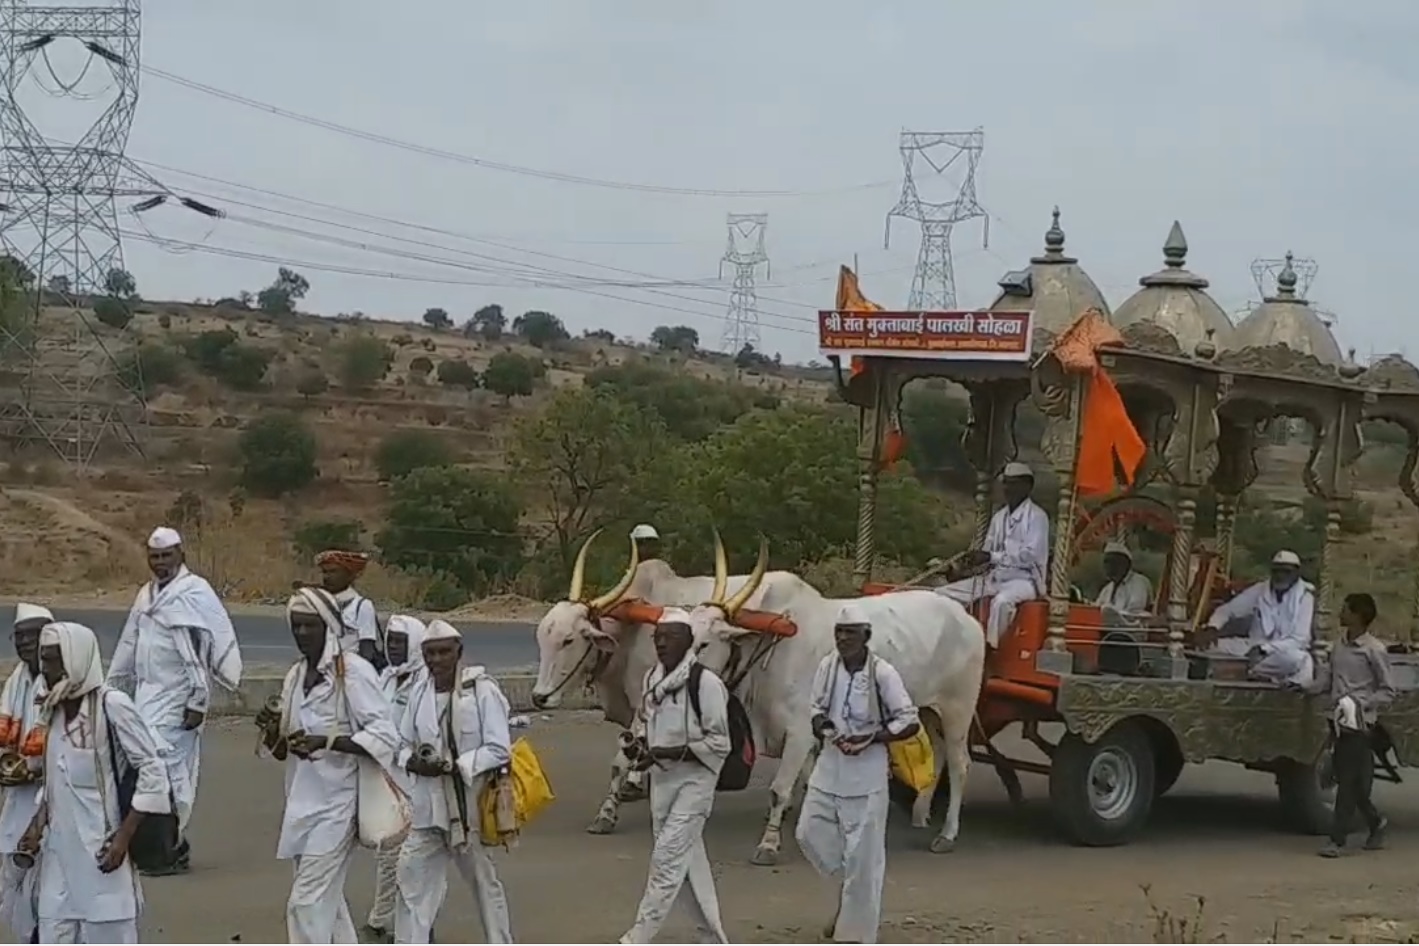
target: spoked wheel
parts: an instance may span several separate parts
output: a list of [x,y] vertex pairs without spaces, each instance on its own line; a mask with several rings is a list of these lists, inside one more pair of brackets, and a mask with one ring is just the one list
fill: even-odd
[[1054,754],[1049,783],[1052,812],[1061,831],[1073,843],[1088,846],[1114,846],[1130,842],[1145,826],[1154,801],[1157,772],[1152,744],[1142,726],[1126,720],[1115,725],[1092,745],[1073,733],[1065,734]]

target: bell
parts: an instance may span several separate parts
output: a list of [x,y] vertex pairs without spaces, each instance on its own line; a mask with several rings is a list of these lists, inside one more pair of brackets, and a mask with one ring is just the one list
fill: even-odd
[[0,753],[0,785],[9,786],[14,786],[26,783],[30,780],[30,773],[27,760],[16,752],[12,750],[6,750]]
[[274,716],[279,716],[282,708],[282,699],[280,695],[272,695],[267,698],[263,705],[263,711]]

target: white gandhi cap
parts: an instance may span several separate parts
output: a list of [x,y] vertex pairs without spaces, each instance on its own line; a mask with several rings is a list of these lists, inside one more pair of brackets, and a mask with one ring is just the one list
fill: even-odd
[[635,526],[630,533],[630,538],[636,540],[656,540],[660,538],[657,531],[652,525],[642,523]]
[[451,624],[441,619],[434,619],[428,623],[423,642],[445,639],[461,639],[461,633]]
[[1103,550],[1103,555],[1108,555],[1115,554],[1123,556],[1132,562],[1132,554],[1128,547],[1122,542],[1115,540],[1107,543]]
[[865,609],[858,602],[850,602],[843,605],[838,614],[835,622],[836,626],[870,626],[871,621]]
[[1031,469],[1027,464],[1017,461],[1013,461],[1006,464],[1002,472],[1002,478],[1033,478],[1033,473]]
[[681,607],[665,607],[656,622],[657,625],[682,624],[689,626],[691,623],[691,616],[689,612]]
[[16,626],[22,623],[37,620],[44,620],[48,622],[53,622],[54,618],[50,610],[42,606],[21,602],[16,605],[14,622]]
[[181,536],[176,530],[169,527],[157,527],[150,535],[147,542],[148,548],[154,550],[163,550],[176,547],[182,544]]
[[1276,552],[1270,563],[1275,566],[1287,566],[1299,568],[1302,565],[1299,557],[1294,551],[1282,549]]

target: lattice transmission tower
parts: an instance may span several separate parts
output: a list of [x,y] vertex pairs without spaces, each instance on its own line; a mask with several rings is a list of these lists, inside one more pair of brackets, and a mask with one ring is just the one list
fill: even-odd
[[[83,470],[107,441],[116,441],[142,455],[140,431],[146,420],[144,389],[136,361],[125,372],[118,369],[113,350],[117,332],[98,329],[87,310],[104,290],[111,271],[124,269],[117,210],[120,200],[133,200],[135,211],[153,208],[173,195],[124,156],[138,98],[141,11],[138,0],[102,0],[84,5],[40,5],[18,0],[0,0],[0,175],[0,241],[24,303],[13,297],[0,326],[5,389],[0,394],[0,433],[13,447],[45,442],[73,469]],[[22,93],[36,88],[56,98],[93,99],[78,87],[94,67],[108,70],[112,91],[108,105],[76,143],[62,144],[43,134],[20,99]],[[66,80],[56,70],[49,53],[61,43],[88,53],[82,72]]]
[[720,264],[720,279],[724,277],[724,266],[734,266],[734,273],[722,342],[723,350],[731,354],[739,353],[747,345],[758,349],[760,342],[760,319],[757,302],[756,281],[758,267],[764,266],[766,277],[770,275],[770,263],[766,248],[767,213],[735,214],[727,214],[727,246]]
[[[951,235],[955,226],[976,218],[984,218],[987,241],[989,217],[977,201],[975,177],[984,146],[983,128],[967,132],[901,132],[899,147],[903,168],[903,185],[899,202],[887,214],[885,247],[890,247],[891,218],[899,217],[917,222],[921,228],[921,243],[907,308],[916,311],[954,310],[957,298],[951,247]],[[918,160],[937,177],[954,181],[954,196],[947,200],[933,201],[922,198],[917,180]]]

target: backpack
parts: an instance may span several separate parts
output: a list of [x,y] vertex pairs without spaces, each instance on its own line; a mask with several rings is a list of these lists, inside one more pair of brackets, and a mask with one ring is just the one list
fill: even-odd
[[[756,759],[756,752],[749,717],[742,703],[732,691],[727,693],[728,726],[731,749],[719,773],[716,788],[720,791],[737,791],[745,789],[748,785]],[[696,661],[690,668],[687,686],[689,701],[698,722],[703,725],[700,697],[700,681],[707,669]]]
[[[170,789],[169,796],[171,811],[166,814],[146,814],[131,841],[128,854],[134,866],[141,871],[161,870],[170,866],[178,859],[181,843],[175,797]],[[132,801],[136,791],[139,773],[122,752],[118,737],[105,705],[104,710],[107,724],[108,752],[114,778],[120,823],[126,819],[132,808]],[[106,692],[106,688],[100,690],[100,699],[104,699]]]

